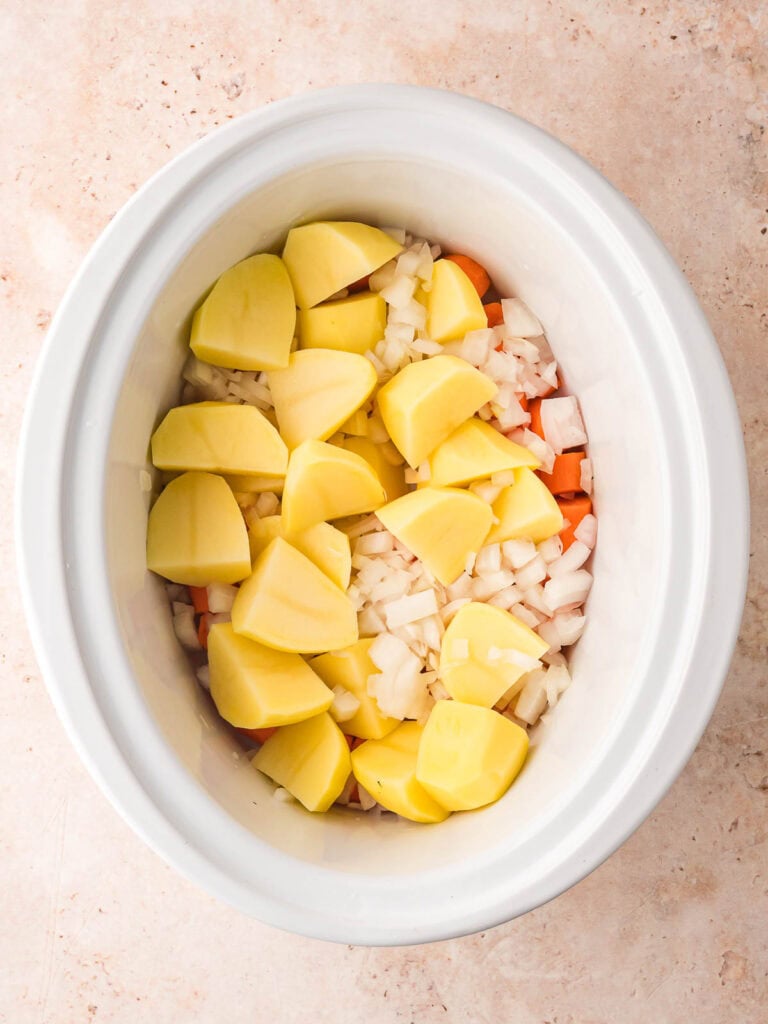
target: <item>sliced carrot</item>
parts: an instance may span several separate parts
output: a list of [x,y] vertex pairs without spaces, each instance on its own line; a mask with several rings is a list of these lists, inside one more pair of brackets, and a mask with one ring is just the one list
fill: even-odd
[[483,307],[486,313],[489,328],[497,326],[503,323],[503,315],[502,306],[500,302],[485,303]]
[[516,393],[516,397],[521,408],[525,412],[529,411],[529,400],[527,396],[523,393]]
[[536,398],[529,401],[527,410],[530,414],[531,418],[529,429],[544,440],[544,435],[541,420],[541,398]]
[[540,471],[539,475],[553,495],[562,495],[581,491],[581,462],[585,456],[584,451],[575,451],[562,454],[555,457],[553,469],[551,475]]
[[578,495],[569,499],[557,497],[557,503],[563,516],[568,520],[568,524],[560,533],[564,551],[568,549],[575,540],[574,532],[584,517],[592,512],[592,502],[588,495]]
[[207,612],[200,616],[198,627],[198,639],[203,649],[207,650],[207,645],[209,630],[209,625]]
[[358,737],[354,737],[354,741],[352,745],[353,750],[362,745],[366,741],[362,738]]
[[355,737],[348,734],[344,734],[344,737],[350,750],[354,749],[354,743]]
[[489,275],[485,269],[478,263],[470,257],[460,254],[452,254],[445,257],[459,266],[464,272],[470,280],[481,299],[488,290],[491,284]]
[[359,788],[356,782],[350,789],[349,800],[350,803],[360,803],[360,799]]
[[209,611],[207,588],[201,587],[189,586],[190,597],[196,613],[201,614]]
[[368,290],[370,275],[367,275],[347,286],[347,289],[350,294],[365,290]]
[[254,729],[238,728],[237,731],[260,743],[264,743],[273,735],[277,732],[278,727],[268,727],[266,728]]

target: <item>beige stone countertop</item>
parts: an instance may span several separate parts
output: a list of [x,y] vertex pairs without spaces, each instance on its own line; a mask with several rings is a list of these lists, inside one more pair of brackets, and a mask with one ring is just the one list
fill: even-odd
[[[0,802],[0,1021],[12,1024],[364,1021],[368,1024],[682,1024],[764,1024],[768,1019],[768,356],[768,7],[760,0],[526,0],[388,2],[288,0],[100,0],[7,0],[0,8],[3,96],[0,141],[0,203],[5,223],[0,245],[2,482],[0,634],[2,798]],[[554,133],[589,159],[637,204],[682,266],[710,318],[734,384],[750,456],[753,518],[751,587],[735,659],[715,715],[692,760],[654,814],[609,861],[569,892],[525,917],[486,933],[431,946],[391,950],[336,946],[280,933],[238,914],[174,873],[132,833],[90,780],[56,718],[30,648],[15,578],[11,507],[16,442],[26,393],[50,317],[89,246],[133,191],[166,161],[219,124],[277,98],[324,85],[388,80],[444,87],[497,103]]]

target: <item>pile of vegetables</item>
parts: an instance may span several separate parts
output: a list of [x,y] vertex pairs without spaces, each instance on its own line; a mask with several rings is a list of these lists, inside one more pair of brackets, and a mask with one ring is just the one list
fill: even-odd
[[147,565],[167,580],[175,630],[218,709],[252,751],[252,764],[279,785],[275,794],[321,812],[336,804],[391,811],[415,821],[430,822],[498,800],[519,773],[528,752],[528,731],[571,683],[563,651],[581,636],[592,575],[584,568],[596,541],[586,434],[575,396],[561,394],[559,370],[539,321],[519,298],[500,298],[483,267],[466,255],[441,256],[439,246],[355,222],[320,222],[291,229],[281,255],[252,255],[223,274],[194,316],[181,405],[169,411],[152,436],[152,459],[165,485],[148,515]]

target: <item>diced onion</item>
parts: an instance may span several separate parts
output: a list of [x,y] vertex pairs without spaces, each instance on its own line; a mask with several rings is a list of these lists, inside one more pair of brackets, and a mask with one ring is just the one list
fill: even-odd
[[542,325],[523,300],[516,298],[502,299],[501,301],[505,328],[510,336],[524,338],[536,337],[543,334]]
[[516,539],[502,542],[502,553],[504,562],[509,565],[512,569],[517,570],[522,568],[535,558],[537,554],[536,547],[531,541],[523,539]]
[[208,607],[210,612],[215,613],[230,613],[234,600],[238,593],[238,588],[228,584],[216,583],[208,585],[207,589]]
[[597,520],[594,515],[590,514],[583,518],[574,531],[574,535],[576,539],[590,548],[594,548],[596,542],[597,532]]
[[583,570],[571,571],[551,578],[544,586],[544,596],[549,607],[554,611],[567,607],[581,604],[586,599],[592,584],[592,575]]
[[555,398],[542,399],[540,410],[542,427],[547,442],[558,455],[565,450],[587,443],[587,437],[579,409],[577,399],[573,395]]
[[333,701],[329,709],[331,715],[335,721],[341,723],[349,720],[356,714],[360,707],[360,700],[352,693],[339,685],[333,686]]
[[514,708],[515,715],[523,721],[530,725],[534,725],[547,705],[547,696],[545,682],[546,674],[544,670],[539,669],[527,676],[526,681],[521,691]]
[[591,555],[591,549],[580,541],[576,540],[571,545],[559,558],[549,564],[549,575],[552,577],[559,576],[580,569]]

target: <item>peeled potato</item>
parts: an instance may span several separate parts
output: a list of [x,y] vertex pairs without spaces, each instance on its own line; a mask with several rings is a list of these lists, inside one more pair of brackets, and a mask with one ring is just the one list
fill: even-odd
[[365,277],[401,252],[403,247],[381,230],[359,222],[325,221],[298,226],[289,231],[283,253],[283,257],[292,281],[298,306],[302,309],[309,309],[355,282]]
[[147,565],[149,569],[176,583],[202,587],[212,583],[235,583],[245,578],[250,570],[250,555],[246,528],[234,495],[222,477],[208,473],[188,472],[172,480],[157,499],[149,514],[147,537]]
[[215,365],[244,370],[269,370],[287,365],[295,329],[296,311],[292,285],[283,261],[275,255],[261,254],[245,259],[223,273],[193,317],[190,345],[198,359]]
[[444,440],[462,423],[496,394],[497,387],[489,378],[466,362],[452,355],[439,355],[406,366],[381,388],[377,397],[379,411],[392,441],[410,465],[415,468],[425,461]]
[[299,653],[318,653],[350,646],[358,640],[357,617],[351,601],[312,561],[280,537],[275,537],[258,558],[252,573],[241,585],[232,608],[232,625],[236,632],[277,650]]
[[322,349],[309,349],[292,354],[287,368],[269,373],[269,382],[281,436],[291,450],[307,439],[326,440],[370,397],[377,382],[376,373],[371,363],[360,354]]

